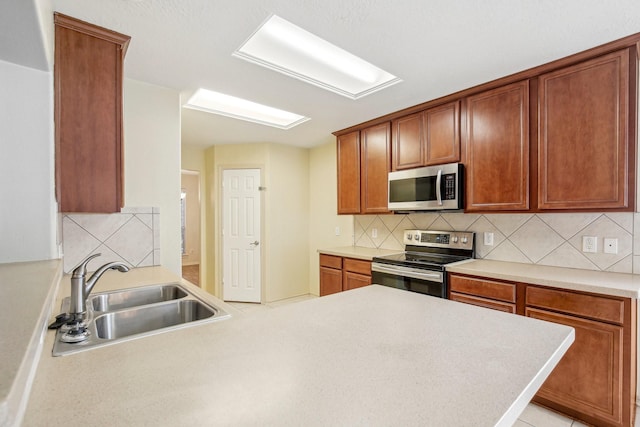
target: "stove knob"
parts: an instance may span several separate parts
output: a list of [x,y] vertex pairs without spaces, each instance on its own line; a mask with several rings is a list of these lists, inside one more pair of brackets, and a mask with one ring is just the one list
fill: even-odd
[[420,241],[420,235],[416,233],[414,236],[414,237],[416,241]]
[[412,235],[411,234],[407,234],[407,240],[412,240]]
[[457,237],[459,236],[453,236],[454,237],[452,239],[453,243],[458,243],[459,238]]
[[468,243],[468,238],[466,237],[462,237],[461,243],[462,242],[464,244]]

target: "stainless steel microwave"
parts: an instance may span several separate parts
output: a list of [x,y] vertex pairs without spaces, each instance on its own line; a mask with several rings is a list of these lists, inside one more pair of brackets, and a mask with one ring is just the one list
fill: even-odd
[[392,172],[388,176],[388,193],[389,197],[388,206],[389,210],[410,211],[437,210],[456,210],[463,209],[464,186],[464,169],[462,164],[458,163],[446,164]]

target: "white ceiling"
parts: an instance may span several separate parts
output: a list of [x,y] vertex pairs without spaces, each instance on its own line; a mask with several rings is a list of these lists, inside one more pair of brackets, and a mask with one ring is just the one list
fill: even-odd
[[[401,109],[590,48],[640,31],[640,0],[297,0],[53,0],[55,10],[132,36],[125,63],[125,77],[179,90],[184,99],[199,86],[311,117],[310,121],[287,131],[186,109],[182,113],[183,143],[205,146],[224,143],[273,142],[309,147],[331,140],[331,132]],[[398,76],[403,82],[355,101],[230,56],[271,14],[276,14]]]

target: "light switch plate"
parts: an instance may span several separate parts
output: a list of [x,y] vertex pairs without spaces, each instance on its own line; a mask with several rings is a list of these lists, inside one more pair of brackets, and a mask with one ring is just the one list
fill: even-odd
[[378,236],[378,232],[377,228],[372,228],[371,235],[372,233],[372,238],[377,238]]
[[490,232],[484,232],[484,245],[487,246],[493,246],[494,244],[494,233]]

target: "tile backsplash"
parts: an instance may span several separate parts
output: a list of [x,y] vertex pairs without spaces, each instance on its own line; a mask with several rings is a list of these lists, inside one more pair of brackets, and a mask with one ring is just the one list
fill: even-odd
[[[476,257],[486,259],[626,273],[640,273],[640,213],[603,213],[515,214],[418,213],[401,215],[354,216],[354,244],[358,246],[403,250],[403,233],[404,229],[421,229],[471,231],[476,233]],[[582,252],[582,236],[597,236],[597,253]],[[604,238],[617,238],[617,254],[604,253]],[[484,245],[483,232],[493,232],[494,245],[490,246]]]
[[100,266],[108,262],[116,261],[123,262],[131,267],[139,267],[160,265],[160,243],[159,239],[160,221],[159,208],[123,208],[121,213],[107,214],[87,214],[67,213],[63,214],[62,225],[63,265],[65,273],[70,273],[83,259],[92,254],[100,253],[103,255],[93,260],[88,264],[87,271],[94,271]]

